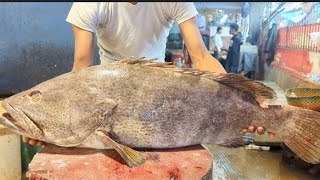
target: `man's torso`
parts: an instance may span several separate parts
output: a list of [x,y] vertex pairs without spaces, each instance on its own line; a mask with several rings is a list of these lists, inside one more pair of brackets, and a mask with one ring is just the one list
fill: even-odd
[[[152,3],[138,3],[135,5],[128,3],[109,3],[105,10],[105,11],[110,18],[106,19],[106,23],[104,25],[97,28],[97,36],[101,59],[105,59],[105,62],[101,62],[102,64],[108,61],[112,61],[132,56],[138,57],[147,56],[146,58],[159,58],[159,61],[163,61],[165,57],[165,51],[166,39],[172,24],[172,21],[167,20],[162,12],[161,6],[157,5],[157,6]],[[158,52],[154,50],[158,48]]]
[[[196,11],[192,4],[183,3],[177,4],[179,3],[151,2],[140,2],[135,5],[130,3],[108,2],[100,3],[74,4],[68,16],[67,21],[77,26],[79,26],[90,31],[96,31],[101,64],[103,64],[111,62],[131,56],[140,57],[146,57],[147,59],[156,58],[161,62],[165,60],[165,51],[166,43],[173,20],[179,21],[183,21],[196,15]],[[93,20],[95,24],[92,23]]]
[[229,50],[227,56],[227,60],[231,66],[237,66],[239,65],[240,53],[240,48],[241,40],[238,34],[236,35],[235,35],[231,38],[229,46]]

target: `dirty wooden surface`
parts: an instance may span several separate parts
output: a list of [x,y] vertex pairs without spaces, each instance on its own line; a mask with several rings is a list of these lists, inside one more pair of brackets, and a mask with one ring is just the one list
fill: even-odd
[[32,179],[86,179],[106,179],[110,180],[117,179],[124,179],[137,180],[146,179],[154,180],[161,179],[176,180],[209,179],[211,175],[212,159],[209,152],[200,146],[195,146],[186,148],[182,148],[170,150],[162,150],[143,152],[147,158],[147,161],[140,166],[134,168],[130,168],[125,165],[119,155],[113,150],[100,150],[77,148],[64,148],[52,145],[48,145],[41,152],[35,155],[32,161],[29,165],[29,169],[26,176]]

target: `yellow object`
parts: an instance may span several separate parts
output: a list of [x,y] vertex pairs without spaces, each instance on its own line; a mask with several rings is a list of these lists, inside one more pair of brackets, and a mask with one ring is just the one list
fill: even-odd
[[304,88],[294,88],[292,89],[287,89],[285,94],[288,104],[294,106],[301,107],[307,109],[318,111],[320,111],[320,89]]

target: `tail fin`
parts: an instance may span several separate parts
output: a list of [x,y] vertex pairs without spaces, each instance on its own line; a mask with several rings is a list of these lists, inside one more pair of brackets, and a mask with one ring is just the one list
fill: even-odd
[[299,108],[296,108],[293,116],[286,123],[281,129],[279,134],[283,142],[299,157],[303,160],[307,162],[312,164],[316,164],[320,163],[320,113],[315,111],[308,110]]

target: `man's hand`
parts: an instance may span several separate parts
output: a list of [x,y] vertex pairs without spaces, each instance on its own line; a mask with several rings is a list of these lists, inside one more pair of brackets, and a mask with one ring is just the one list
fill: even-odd
[[191,58],[195,68],[200,70],[213,72],[220,73],[226,73],[226,72],[218,60],[213,57],[212,56],[207,49],[204,44],[197,25],[196,20],[194,17],[180,24],[179,23],[180,30]]
[[225,48],[221,48],[221,51],[223,51],[227,53],[229,50]]
[[227,52],[225,51],[221,51],[220,55],[221,53],[221,56],[227,55]]
[[[264,127],[260,127],[250,126],[247,128],[243,128],[241,132],[243,134],[245,134],[249,132],[250,133],[255,133],[257,130],[257,132],[259,135],[263,135],[265,132],[265,131]],[[268,132],[269,138],[271,138],[271,139],[275,137],[275,134],[272,132]],[[260,104],[260,107],[263,109],[267,109],[268,107],[268,105],[266,104]]]
[[[259,135],[263,135],[265,132],[265,131],[264,127],[257,127],[257,128],[253,126],[249,126],[248,128],[243,128],[241,132],[243,134],[245,134],[249,132],[250,133],[255,133],[257,130],[257,132]],[[268,132],[269,138],[271,138],[271,139],[275,137],[275,134],[271,132]]]
[[23,142],[29,144],[33,146],[38,145],[36,146],[41,146],[43,149],[45,147],[45,143],[44,142],[29,138],[30,137],[23,137]]

